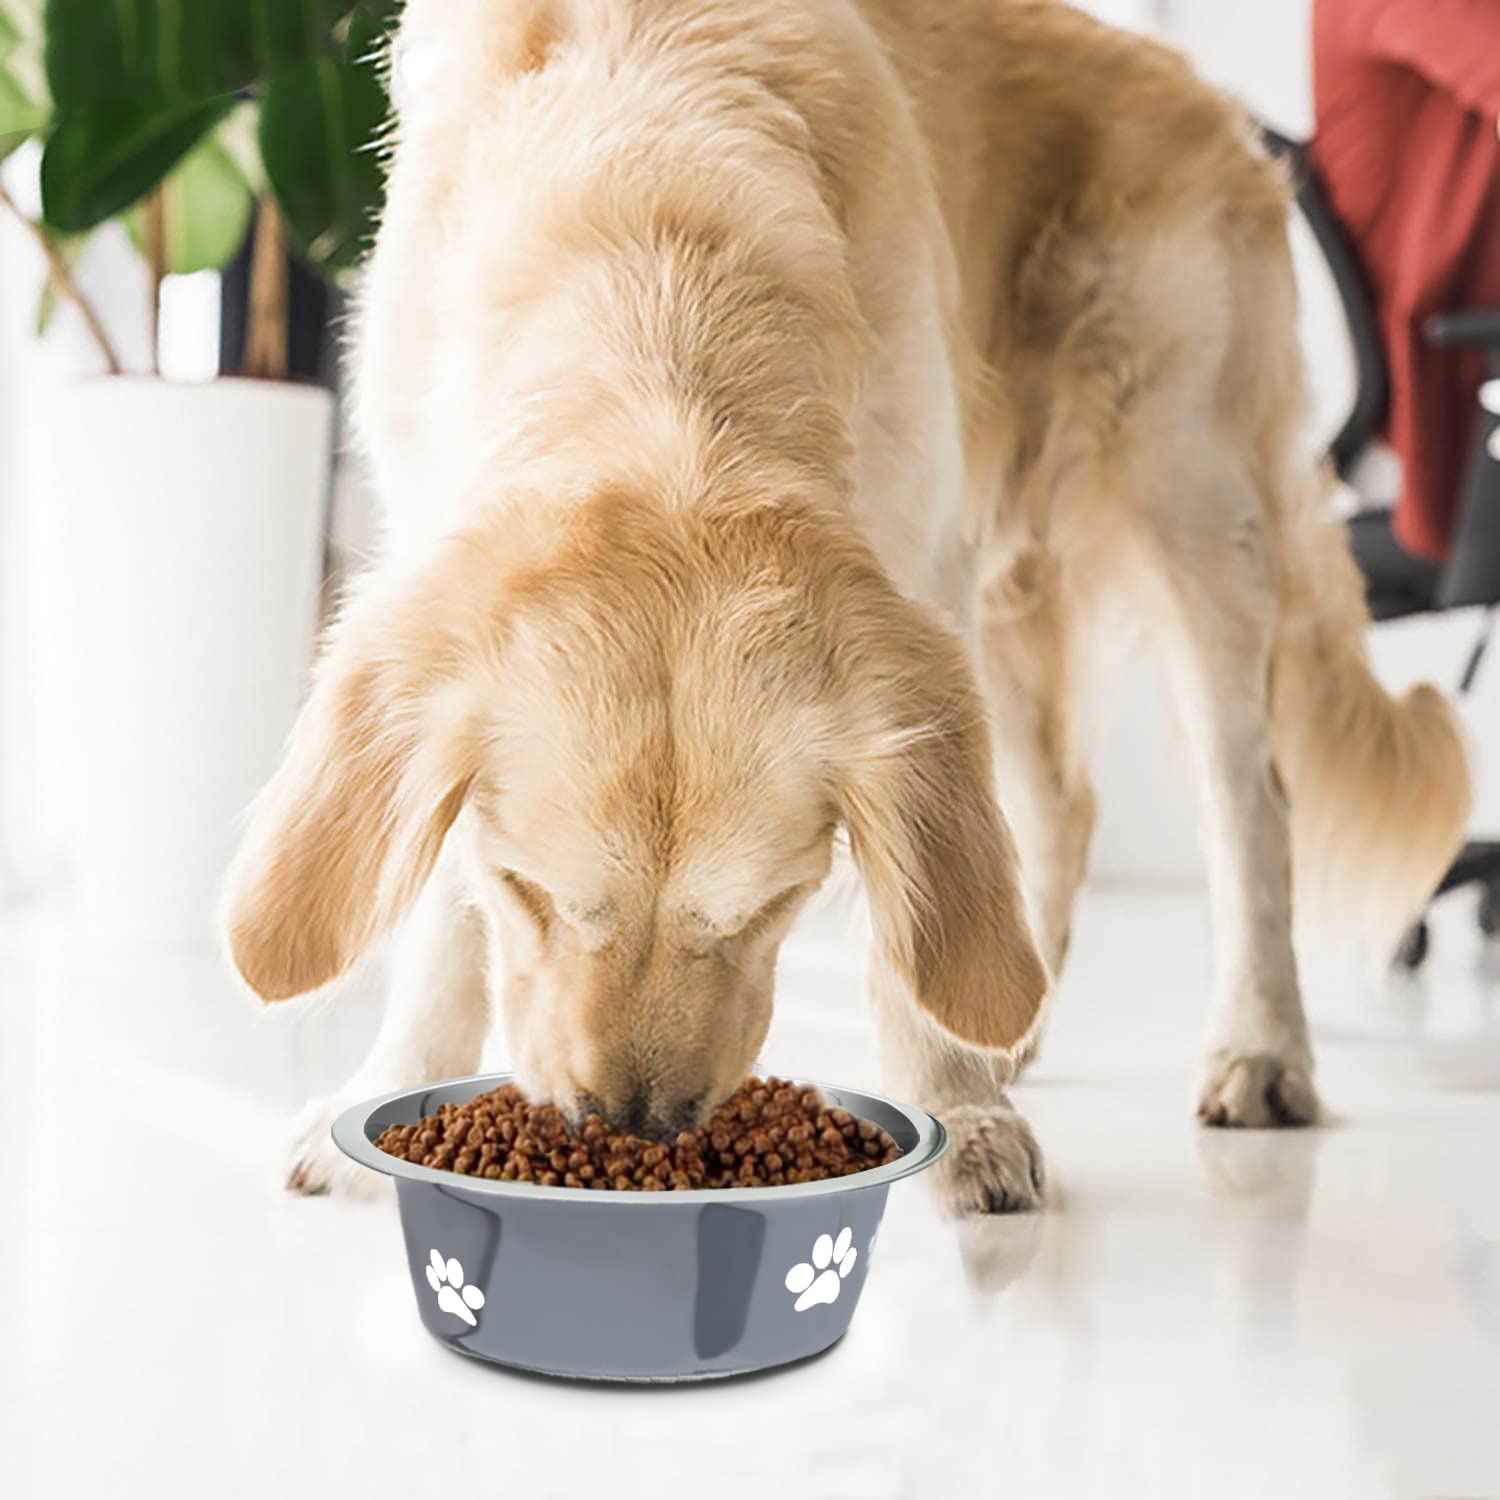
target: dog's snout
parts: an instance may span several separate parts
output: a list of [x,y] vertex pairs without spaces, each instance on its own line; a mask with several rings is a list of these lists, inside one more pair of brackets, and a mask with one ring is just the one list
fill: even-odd
[[664,1099],[658,1091],[648,1088],[640,1088],[632,1093],[625,1106],[621,1128],[629,1133],[649,1139],[667,1140],[696,1122],[692,1108],[680,1100]]
[[650,1134],[648,1129],[653,1113],[650,1092],[642,1087],[628,1093],[613,1122],[617,1128],[626,1133],[642,1136]]
[[571,1112],[574,1125],[579,1124],[589,1116],[597,1116],[602,1119],[607,1119],[607,1110],[603,1100],[593,1093],[586,1090],[580,1090],[576,1095],[574,1108]]
[[647,1083],[638,1083],[624,1090],[612,1101],[586,1090],[578,1094],[577,1113],[580,1119],[591,1114],[599,1116],[617,1131],[649,1139],[668,1140],[685,1130],[691,1130],[701,1123],[708,1091],[703,1090],[686,1097],[668,1092]]

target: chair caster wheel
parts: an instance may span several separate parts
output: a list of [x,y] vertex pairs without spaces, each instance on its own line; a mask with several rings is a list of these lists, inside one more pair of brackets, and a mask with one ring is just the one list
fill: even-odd
[[1403,937],[1393,957],[1393,967],[1413,973],[1422,966],[1428,955],[1430,944],[1430,932],[1426,920],[1420,920],[1409,928]]
[[1500,879],[1487,883],[1482,889],[1478,906],[1477,921],[1481,933],[1488,938],[1500,937]]

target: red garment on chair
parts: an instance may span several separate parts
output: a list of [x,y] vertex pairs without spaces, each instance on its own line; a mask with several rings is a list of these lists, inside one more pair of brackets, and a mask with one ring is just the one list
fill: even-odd
[[1316,0],[1314,11],[1315,164],[1372,282],[1392,376],[1388,438],[1402,461],[1405,483],[1395,519],[1395,535],[1409,550],[1435,561],[1446,560],[1478,416],[1476,392],[1484,373],[1483,358],[1427,349],[1420,330],[1429,314],[1500,303],[1500,0]]

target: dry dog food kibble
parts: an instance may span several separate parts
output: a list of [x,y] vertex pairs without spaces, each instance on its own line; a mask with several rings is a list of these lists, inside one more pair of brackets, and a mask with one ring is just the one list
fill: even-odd
[[902,1153],[888,1133],[786,1080],[751,1078],[713,1112],[705,1125],[668,1144],[616,1132],[598,1115],[589,1115],[575,1134],[555,1105],[530,1105],[514,1085],[503,1085],[459,1106],[447,1104],[415,1125],[388,1127],[375,1144],[392,1156],[430,1167],[492,1179],[597,1190],[651,1191],[784,1185],[849,1175],[897,1160]]

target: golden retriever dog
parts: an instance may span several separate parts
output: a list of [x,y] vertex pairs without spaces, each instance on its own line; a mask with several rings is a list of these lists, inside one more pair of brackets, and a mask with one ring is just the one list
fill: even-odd
[[657,1133],[695,1121],[746,1074],[767,1031],[777,948],[845,830],[875,918],[871,990],[892,1090],[939,1113],[954,1138],[937,1186],[953,1212],[1029,1208],[1044,1191],[1040,1152],[1005,1093],[1064,953],[1093,821],[1084,717],[1098,621],[1129,615],[1170,663],[1200,781],[1222,981],[1199,1113],[1211,1125],[1308,1123],[1319,1107],[1291,940],[1292,874],[1386,936],[1423,901],[1457,842],[1468,802],[1464,755],[1443,700],[1428,688],[1390,699],[1366,665],[1361,589],[1299,444],[1303,400],[1284,185],[1240,115],[1170,52],[1040,0],[409,0],[394,57],[399,106],[388,201],[359,317],[357,421],[388,515],[388,553],[339,620],[282,768],[256,807],[227,895],[228,940],[241,975],[268,1002],[318,990],[399,927],[393,994],[374,1052],[339,1098],[314,1106],[298,1139],[290,1185],[308,1192],[347,1182],[325,1127],[346,1100],[475,1068],[489,1027],[500,1027],[527,1092]]

